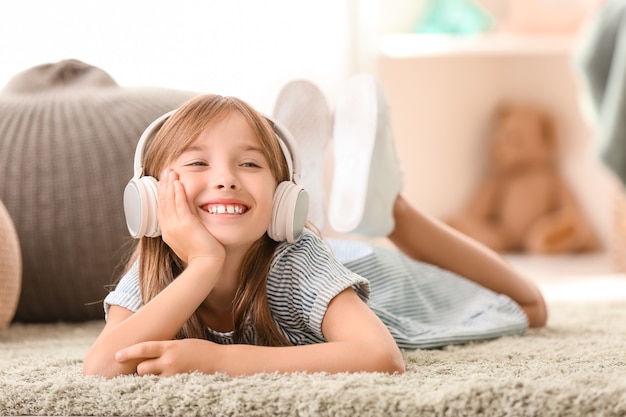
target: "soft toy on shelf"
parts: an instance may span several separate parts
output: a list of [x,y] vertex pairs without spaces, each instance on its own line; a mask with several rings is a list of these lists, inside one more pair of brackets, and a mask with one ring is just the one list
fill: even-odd
[[598,247],[598,240],[594,232],[571,190],[561,176],[557,161],[557,138],[553,119],[547,112],[532,105],[507,103],[499,107],[495,113],[495,126],[490,147],[490,166],[486,177],[470,202],[462,213],[448,220],[448,224],[499,252],[523,251],[533,253],[549,254],[579,252],[593,250]]

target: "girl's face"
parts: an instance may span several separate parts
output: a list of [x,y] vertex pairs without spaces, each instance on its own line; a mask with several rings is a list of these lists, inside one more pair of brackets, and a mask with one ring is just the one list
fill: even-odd
[[272,213],[273,196],[277,185],[277,181],[270,170],[267,159],[262,151],[261,143],[241,113],[232,111],[223,118],[209,124],[193,142],[168,166],[177,173],[186,193],[189,206],[212,235],[226,247],[246,249],[267,231]]

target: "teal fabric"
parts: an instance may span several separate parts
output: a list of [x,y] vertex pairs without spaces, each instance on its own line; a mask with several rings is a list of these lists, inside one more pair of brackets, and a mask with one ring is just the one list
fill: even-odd
[[478,33],[486,31],[493,27],[493,19],[484,10],[474,3],[468,0],[430,0],[427,4],[423,15],[415,26],[414,31],[418,33],[439,33],[461,35]]

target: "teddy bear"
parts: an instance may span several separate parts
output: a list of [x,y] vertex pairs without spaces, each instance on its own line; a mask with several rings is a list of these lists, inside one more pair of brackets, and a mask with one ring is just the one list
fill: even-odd
[[494,112],[494,121],[489,149],[489,167],[486,176],[463,211],[446,221],[452,227],[484,244],[497,252],[526,252],[540,254],[570,253],[596,250],[599,244],[596,234],[578,203],[574,194],[560,174],[557,158],[557,137],[554,120],[547,111],[531,104],[510,102],[501,104]]

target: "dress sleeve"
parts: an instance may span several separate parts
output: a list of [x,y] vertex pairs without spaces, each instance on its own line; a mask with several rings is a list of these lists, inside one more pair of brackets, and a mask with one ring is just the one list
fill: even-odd
[[104,303],[105,321],[108,317],[108,313],[110,306],[115,305],[123,307],[131,311],[136,312],[143,306],[143,303],[139,286],[138,262],[135,262],[132,266],[120,280],[115,289],[106,296]]
[[362,300],[367,302],[370,292],[369,282],[364,278],[348,270],[336,259],[325,242],[310,231],[306,232],[294,245],[285,243],[279,247],[272,262],[267,284],[268,303],[277,324],[290,341],[295,344],[317,343],[325,341],[322,332],[322,320],[332,299],[346,289],[353,288]]

